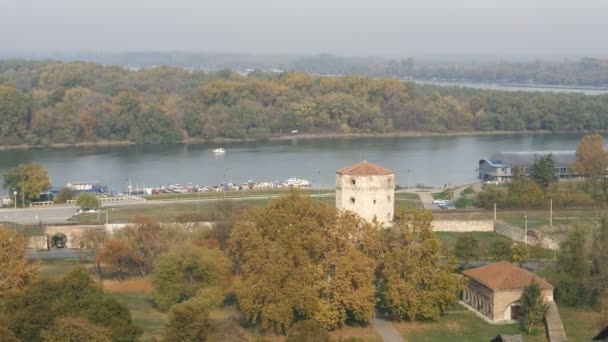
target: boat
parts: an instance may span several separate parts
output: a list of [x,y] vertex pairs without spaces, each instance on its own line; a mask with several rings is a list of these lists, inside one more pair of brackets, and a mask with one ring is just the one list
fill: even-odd
[[221,154],[225,153],[225,149],[223,148],[218,148],[211,150],[214,152],[212,153]]

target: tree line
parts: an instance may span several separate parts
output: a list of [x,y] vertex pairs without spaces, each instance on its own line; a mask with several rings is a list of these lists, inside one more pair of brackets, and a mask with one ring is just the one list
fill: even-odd
[[0,144],[46,145],[55,143],[70,144],[101,141],[128,141],[142,143],[178,142],[190,139],[262,139],[296,130],[301,133],[331,134],[362,133],[481,131],[576,131],[608,129],[608,96],[588,96],[580,94],[527,93],[416,85],[398,80],[360,76],[320,77],[298,72],[270,73],[255,71],[246,76],[227,70],[212,72],[200,72],[168,67],[162,67],[133,71],[118,67],[103,66],[94,63],[8,60],[0,63]]

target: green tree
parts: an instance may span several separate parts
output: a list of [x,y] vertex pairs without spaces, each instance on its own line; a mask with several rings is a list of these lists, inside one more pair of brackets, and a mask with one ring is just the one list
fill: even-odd
[[520,299],[521,311],[522,312],[521,319],[522,326],[525,328],[528,333],[531,333],[533,327],[542,323],[545,314],[549,306],[545,302],[542,296],[542,291],[540,287],[537,283],[534,282],[525,288]]
[[0,122],[3,122],[0,126],[0,143],[5,144],[15,144],[22,143],[22,138],[27,134],[27,128],[30,112],[30,104],[27,96],[17,89],[4,85],[0,85]]
[[470,260],[474,260],[479,257],[479,242],[471,233],[466,233],[459,236],[454,247],[454,255],[461,260],[466,264],[468,264]]
[[75,195],[75,191],[72,189],[68,187],[63,187],[65,188],[61,188],[57,194],[54,199],[54,203],[59,204],[63,204],[67,202],[68,200],[72,200],[73,199]]
[[28,204],[38,199],[41,193],[51,188],[51,185],[46,168],[40,164],[36,163],[21,164],[19,166],[8,171],[4,176],[4,188],[17,191],[18,199],[17,203],[21,202],[22,205]]
[[587,276],[589,272],[589,265],[587,257],[585,232],[581,228],[577,228],[570,232],[566,240],[560,244],[560,249],[557,256],[558,262],[556,271],[551,277],[555,288],[555,296],[557,301],[561,304],[567,306],[575,306],[583,304],[588,301],[588,294],[584,287],[584,280]]
[[94,324],[84,318],[66,317],[60,317],[55,320],[54,324],[50,327],[41,331],[42,342],[81,342],[85,341],[92,342],[111,342],[112,338],[111,331],[107,328]]
[[440,241],[434,234],[431,227],[432,217],[430,212],[401,212],[396,214],[393,226],[383,230],[383,250],[381,262],[378,272],[377,286],[380,298],[379,302],[381,309],[395,319],[424,320],[437,320],[457,298],[464,284],[462,279],[453,272],[458,268],[454,259],[441,260],[441,254]]
[[26,241],[23,236],[0,227],[0,300],[11,291],[20,291],[36,278],[38,265],[37,263],[33,263],[28,261],[25,251],[26,245]]
[[154,297],[155,301],[161,309],[167,309],[173,305],[192,298],[202,288],[221,285],[229,273],[230,267],[230,261],[220,251],[189,245],[174,248],[169,251],[160,255],[155,262],[154,269],[151,275],[154,288]]
[[516,263],[521,266],[521,265],[529,259],[529,253],[527,245],[523,243],[513,243],[511,246],[511,252],[510,261]]
[[76,204],[83,210],[88,210],[92,209],[95,210],[99,209],[101,203],[97,196],[93,193],[86,192],[82,192],[77,196],[76,200]]
[[512,253],[511,249],[513,244],[506,240],[499,240],[492,243],[490,247],[490,253],[492,260],[497,261],[512,261]]
[[164,340],[169,342],[178,341],[182,342],[197,341],[206,341],[208,336],[214,331],[214,327],[209,317],[209,312],[220,304],[221,300],[221,296],[215,291],[203,290],[196,296],[176,305],[172,306],[168,314]]
[[332,340],[325,328],[316,321],[312,320],[304,320],[296,323],[292,326],[287,335],[286,342],[331,342]]
[[545,192],[546,192],[550,185],[558,181],[558,179],[555,173],[555,163],[553,159],[551,154],[546,154],[548,155],[541,156],[534,164],[531,171],[531,177],[534,182]]
[[260,323],[263,328],[285,332],[297,320],[314,319],[327,330],[343,324],[348,320],[367,322],[374,316],[374,288],[373,284],[375,263],[373,256],[378,247],[377,228],[349,212],[339,212],[335,208],[324,203],[316,202],[294,190],[263,209],[252,209],[242,214],[236,222],[232,232],[229,250],[236,264],[239,277],[235,290],[241,308],[247,320],[253,323]]

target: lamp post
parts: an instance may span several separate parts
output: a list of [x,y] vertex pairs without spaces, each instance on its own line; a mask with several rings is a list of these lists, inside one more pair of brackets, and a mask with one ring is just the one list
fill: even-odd
[[17,206],[17,192],[15,189],[13,193],[14,195],[14,207],[16,210]]

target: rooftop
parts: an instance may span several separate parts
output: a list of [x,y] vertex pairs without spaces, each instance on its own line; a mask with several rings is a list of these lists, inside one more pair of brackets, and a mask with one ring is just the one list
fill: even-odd
[[502,261],[504,262],[495,263],[480,267],[464,271],[463,274],[477,281],[492,290],[503,289],[522,289],[528,286],[534,281],[544,290],[552,290],[553,286],[536,274],[514,265],[508,262]]
[[389,175],[394,174],[394,171],[365,161],[359,163],[337,170],[337,174],[346,175]]
[[575,162],[576,156],[575,157],[576,151],[519,151],[515,152],[499,152],[492,155],[488,160],[494,163],[498,163],[499,162],[510,167],[517,167],[515,166],[526,167],[533,166],[539,158],[550,154],[554,162],[556,167],[568,166]]

